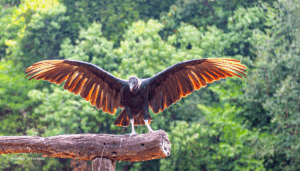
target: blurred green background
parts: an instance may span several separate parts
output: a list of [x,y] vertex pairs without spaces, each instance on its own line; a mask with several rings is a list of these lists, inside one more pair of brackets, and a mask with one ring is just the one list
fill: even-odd
[[[157,115],[150,111],[153,121],[151,125],[153,129],[162,129],[167,132],[172,144],[171,155],[164,159],[140,162],[117,162],[117,171],[142,171],[235,170],[300,170],[300,4],[299,0],[183,0],[17,0],[0,0],[0,136],[21,135],[54,136],[63,134],[94,133],[122,134],[131,132],[131,128],[116,127],[112,124],[121,110],[112,116],[97,109],[81,98],[64,90],[62,86],[43,81],[26,81],[24,70],[35,62],[47,59],[74,59],[93,63],[121,78],[126,79],[133,75],[143,78],[149,77],[175,63],[190,59],[218,57],[234,58],[239,60],[248,67],[246,79],[230,78],[216,82],[193,93]],[[41,157],[41,154],[9,154],[0,156],[0,170],[58,170],[89,169],[92,162],[58,158],[45,158],[45,160],[11,160],[16,157]],[[136,127],[138,133],[148,133],[146,126]]]

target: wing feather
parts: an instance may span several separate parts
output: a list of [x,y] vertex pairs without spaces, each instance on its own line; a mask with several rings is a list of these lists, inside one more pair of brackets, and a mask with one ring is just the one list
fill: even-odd
[[110,113],[111,109],[111,104],[109,103],[111,103],[110,99],[111,95],[111,93],[110,89],[108,89],[106,101],[107,112]]
[[67,90],[68,90],[68,89],[70,85],[70,81],[71,83],[77,74],[77,73],[75,70],[72,72],[71,73],[64,85],[64,89]]
[[235,76],[241,78],[246,75],[246,66],[242,65],[239,60],[227,58],[228,59],[216,59],[213,58],[209,59],[201,59],[191,60],[179,63],[172,66],[148,79],[147,80],[150,88],[150,92],[148,98],[149,105],[154,113],[158,113],[171,105],[182,98],[186,96],[194,91],[206,86],[208,82],[209,83],[222,79]]
[[95,104],[99,89],[99,84],[95,84],[95,86],[91,94],[90,102],[93,107]]
[[93,82],[91,89],[88,90],[88,93],[86,97],[85,98],[86,101],[90,101],[92,93],[94,89],[96,84]]
[[65,80],[64,89],[65,89],[77,95],[78,93],[83,98],[88,101],[90,101],[91,105],[95,105],[98,109],[102,108],[104,112],[107,112],[111,114],[115,113],[117,108],[121,107],[121,93],[127,82],[114,76],[108,72],[99,67],[95,65],[90,63],[72,60],[45,60],[33,64],[26,69],[25,73],[30,76],[29,80],[34,79],[38,80],[41,79],[58,84],[62,84]]
[[93,83],[94,85],[94,80],[93,82],[91,78],[90,80],[89,80],[84,84],[80,94],[81,97],[85,99],[87,96],[89,92],[92,87]]
[[172,92],[171,90],[170,90],[172,85],[170,83],[168,77],[167,80],[165,83],[167,86],[165,86],[166,92],[165,93],[166,103],[166,107],[169,107],[172,103],[173,100],[171,96]]
[[168,79],[171,86],[169,86],[170,88],[170,92],[172,93],[168,94],[171,96],[172,102],[176,100],[177,98],[177,93],[175,92],[177,92],[175,83],[173,79],[173,77],[169,77]]
[[194,89],[199,90],[201,88],[201,84],[194,74],[193,75],[192,71],[188,71],[188,76],[189,76],[191,81],[192,81],[194,88]]

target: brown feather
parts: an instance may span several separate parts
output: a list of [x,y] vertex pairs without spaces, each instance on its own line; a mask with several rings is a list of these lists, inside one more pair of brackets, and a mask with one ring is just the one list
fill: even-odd
[[[79,94],[83,98],[90,101],[92,105],[96,105],[97,108],[103,108],[103,105],[106,106],[106,111],[108,110],[109,113],[115,113],[116,109],[121,106],[121,91],[122,87],[126,84],[126,82],[113,76],[113,75],[98,67],[94,65],[85,62],[70,60],[45,60],[33,64],[25,70],[26,77],[31,76],[28,80],[35,79],[40,79],[47,80],[54,83],[59,84],[63,83],[65,80],[64,88],[75,94]],[[105,92],[108,90],[104,88],[109,86],[109,92]],[[105,99],[101,101],[102,97]]]
[[91,97],[93,91],[96,84],[95,85],[94,81],[91,89],[89,89],[87,96],[85,98],[86,101],[89,101]]
[[[156,104],[155,108],[156,106],[156,113],[158,113],[163,107],[162,101],[161,98],[161,94],[160,93],[156,93],[155,96],[156,102],[155,100]],[[159,91],[158,88],[155,88],[155,92],[158,92]]]
[[82,77],[82,74],[84,73],[78,73],[76,77],[74,78],[72,82],[70,82],[70,86],[68,88],[70,92],[73,92],[76,86],[80,79],[81,81]]
[[116,94],[116,93],[114,89],[112,89],[111,92],[112,92],[111,96],[110,100],[111,98],[111,114],[114,114],[116,109],[115,106],[115,102],[116,96],[115,98]]
[[196,77],[192,72],[193,71],[189,71],[188,77],[189,76],[191,81],[192,81],[194,88],[194,90],[199,90],[201,88],[201,84]]
[[214,74],[218,76],[218,78],[226,78],[226,75],[224,74],[214,67],[211,67],[210,70],[211,72],[216,73]]
[[215,70],[216,70],[220,72],[224,74],[222,75],[225,75],[227,77],[233,77],[233,75],[228,73],[227,70],[222,69],[224,68],[216,68]]
[[165,95],[166,99],[166,107],[168,107],[172,104],[172,100],[173,101],[171,96],[172,92],[170,89],[171,84],[170,83],[168,79],[164,82],[166,91]]
[[[244,76],[247,76],[243,73],[246,72],[243,68],[238,68],[234,66],[227,66],[225,67],[231,70],[239,73]],[[241,78],[241,77],[240,76],[240,78]]]
[[68,78],[65,76],[69,75],[70,68],[65,68],[61,70],[55,74],[49,79],[53,80],[51,81],[55,83],[61,82],[61,79],[66,78],[64,79]]
[[104,83],[104,86],[102,94],[102,98],[101,103],[102,109],[105,113],[107,110],[106,101],[107,95],[107,91],[108,85]]
[[165,99],[163,91],[164,91],[164,87],[162,85],[161,88],[159,90],[159,110],[162,111],[165,109]]
[[109,114],[111,111],[111,104],[109,103],[111,103],[110,99],[111,95],[111,90],[109,87],[108,89],[106,101],[106,110]]
[[178,94],[178,88],[177,90],[178,86],[178,83],[175,79],[174,81],[174,77],[173,75],[169,77],[170,82],[171,86],[170,86],[172,93],[172,97],[173,95],[172,99],[172,103],[174,103],[180,98]]
[[87,81],[86,76],[85,78],[83,74],[81,78],[79,81],[78,81],[73,91],[74,94],[77,95],[79,94],[82,88],[85,83],[86,79]]
[[199,81],[200,81],[201,85],[201,87],[203,87],[207,86],[207,84],[205,80],[201,74],[201,73],[196,70],[195,69],[195,73],[193,70],[193,72],[196,76]]
[[39,68],[35,67],[30,67],[24,72],[28,74],[27,75],[26,77],[30,76],[31,75],[35,74],[40,71],[44,71],[53,69],[56,67],[54,66],[48,66]]
[[58,76],[59,78],[59,74],[60,75],[65,71],[67,71],[63,69],[65,68],[62,68],[58,69],[54,69],[53,68],[54,72],[48,73],[43,74],[46,76],[42,79],[47,80],[50,82],[53,82],[53,79],[57,78]]
[[150,101],[149,105],[155,114],[157,111],[157,105],[156,104],[157,100],[154,98]]
[[179,77],[177,73],[174,73],[174,78],[176,79],[179,86],[179,94],[180,92],[179,96],[181,97],[184,96],[185,93],[182,87],[180,78]]
[[95,86],[91,94],[90,102],[93,107],[95,104],[99,89],[99,84],[95,84]]
[[97,96],[95,105],[97,109],[101,109],[102,106],[100,104],[101,99],[102,97],[101,98],[102,92],[102,88],[99,84],[98,96]]
[[82,98],[86,98],[88,94],[94,83],[94,80],[92,79],[86,78],[88,79],[85,84],[84,84],[80,93],[80,95]]
[[75,77],[77,74],[76,70],[75,70],[72,72],[71,73],[68,78],[64,85],[64,89],[67,90],[68,90],[69,85],[70,87],[70,82],[72,82],[72,81]]
[[151,107],[154,113],[158,113],[159,109],[159,98],[158,100],[159,93],[157,93],[157,88],[152,89],[155,91],[151,92],[154,96],[152,100],[151,101],[151,105],[152,103]]
[[212,83],[213,81],[213,79],[204,71],[206,70],[201,70],[203,71],[199,72],[204,79],[206,83]]
[[120,100],[121,102],[121,93],[118,92],[116,96],[117,96],[116,99],[116,108],[121,107]]
[[242,78],[242,77],[229,69],[226,68],[222,68],[227,74],[232,75],[231,77],[232,77],[234,76],[233,75],[238,77],[241,78]]
[[44,79],[44,77],[48,75],[49,74],[51,74],[55,72],[55,68],[53,69],[43,70],[37,73],[28,80],[30,80],[34,78],[37,80]]
[[107,93],[108,95],[107,91],[104,95],[103,102],[103,108],[102,108],[104,112],[108,112],[108,111],[107,107],[108,109],[107,102]]
[[99,98],[99,104],[98,104],[100,109],[101,107],[103,111],[104,106],[103,105],[104,94],[103,93],[103,86],[102,89],[100,85]]
[[61,77],[60,75],[56,81],[56,85],[57,83],[58,85],[64,82],[68,77],[68,75],[61,75]]
[[179,79],[180,83],[183,93],[183,95],[184,97],[189,94],[192,90],[192,88],[190,86],[189,82],[182,72],[178,72],[177,75]]
[[189,91],[192,92],[195,90],[193,82],[193,79],[190,78],[192,77],[188,76],[192,74],[191,73],[189,70],[182,70],[182,73],[185,78],[186,79],[189,86]]
[[215,81],[220,80],[220,77],[217,76],[219,75],[217,75],[208,68],[205,68],[205,72]]

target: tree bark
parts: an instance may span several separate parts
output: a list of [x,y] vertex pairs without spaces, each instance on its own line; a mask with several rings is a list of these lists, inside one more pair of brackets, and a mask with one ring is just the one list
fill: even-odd
[[103,158],[97,158],[93,160],[92,166],[92,170],[95,171],[115,171],[115,161],[109,160],[111,159]]
[[168,157],[171,151],[170,142],[167,135],[163,129],[152,133],[142,134],[135,135],[131,137],[127,135],[94,134],[85,134],[63,135],[49,137],[27,136],[0,136],[0,154],[19,153],[44,153],[43,157],[52,157],[69,158],[85,160],[93,160],[97,158],[105,158],[114,161],[130,161],[135,162]]

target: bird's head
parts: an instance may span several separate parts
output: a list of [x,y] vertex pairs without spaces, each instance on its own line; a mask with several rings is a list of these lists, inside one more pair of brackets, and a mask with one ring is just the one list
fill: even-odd
[[137,77],[133,76],[132,75],[129,79],[129,88],[131,92],[132,92],[140,87],[140,81]]

